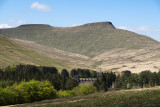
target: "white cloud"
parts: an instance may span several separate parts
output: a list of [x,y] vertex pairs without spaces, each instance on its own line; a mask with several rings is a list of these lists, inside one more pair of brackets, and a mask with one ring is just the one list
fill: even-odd
[[145,31],[152,30],[152,28],[148,26],[141,26],[136,29],[140,31]]
[[71,27],[80,26],[82,24],[72,24]]
[[128,30],[129,28],[125,26],[119,26],[116,28],[121,29]]
[[160,28],[152,27],[148,26],[144,26],[134,27],[123,26],[119,26],[116,28],[121,29],[128,30],[136,32],[141,31],[160,31]]
[[31,9],[35,9],[41,11],[51,11],[53,9],[49,6],[44,4],[37,3],[39,2],[36,2],[32,3],[30,7]]
[[27,22],[23,20],[12,20],[12,19],[8,21],[9,23],[19,25],[26,24]]
[[156,27],[146,26],[141,26],[137,28],[137,30],[142,31],[160,31],[160,28]]
[[0,24],[0,29],[6,28],[10,28],[12,27],[7,24]]

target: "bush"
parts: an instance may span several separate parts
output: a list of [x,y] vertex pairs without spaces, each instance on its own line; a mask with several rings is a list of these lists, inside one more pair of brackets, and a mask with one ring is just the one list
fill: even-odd
[[48,99],[56,98],[56,91],[52,85],[47,81],[38,81],[32,80],[29,82],[22,82],[18,85],[15,87],[15,91],[19,93],[19,97],[20,95],[24,100],[24,102],[30,102],[43,100]]
[[84,85],[79,85],[79,89],[82,94],[84,95],[91,94],[96,92],[96,87],[92,84],[82,84]]
[[38,81],[32,80],[29,82],[24,82],[24,81],[22,82],[18,85],[14,84],[12,87],[8,87],[3,89],[0,89],[0,105],[5,105],[21,103],[31,102],[44,100],[48,99],[52,99],[57,97],[56,91],[52,85],[51,86],[50,82],[46,81]]
[[17,99],[16,100],[17,94],[10,91],[11,90],[4,89],[0,89],[0,106],[5,105],[12,104],[16,104],[14,103],[18,101],[16,101]]
[[12,80],[1,80],[0,83],[0,88],[6,88],[8,86],[12,86],[14,83],[14,81]]
[[65,91],[60,90],[59,92],[58,90],[58,95],[60,98],[65,97],[71,97],[76,96],[76,94],[74,90],[63,90]]

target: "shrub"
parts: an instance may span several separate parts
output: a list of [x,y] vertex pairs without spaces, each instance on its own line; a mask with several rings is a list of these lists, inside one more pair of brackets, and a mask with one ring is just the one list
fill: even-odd
[[79,85],[79,89],[82,94],[84,95],[91,94],[96,92],[96,87],[92,84],[82,84],[84,85]]
[[18,101],[16,101],[17,94],[10,91],[11,90],[5,89],[0,89],[0,106],[5,105],[12,104],[16,104],[14,103]]
[[14,83],[14,81],[12,80],[1,80],[0,83],[0,88],[6,88],[8,86],[12,86]]
[[24,102],[30,102],[43,100],[48,99],[56,98],[56,91],[52,85],[47,81],[40,81],[32,80],[29,82],[22,82],[18,85],[15,87],[15,91],[18,92],[20,98],[21,96],[24,100]]
[[54,88],[50,83],[51,82],[45,81],[40,81],[32,80],[29,82],[24,82],[24,81],[22,82],[18,85],[14,84],[12,87],[8,87],[3,89],[0,89],[0,105],[5,105],[21,103],[30,102],[39,101],[41,100],[52,99],[57,97],[56,90]]
[[60,90],[59,92],[58,90],[58,95],[60,98],[65,97],[71,97],[76,96],[76,94],[74,90],[63,90],[65,91]]

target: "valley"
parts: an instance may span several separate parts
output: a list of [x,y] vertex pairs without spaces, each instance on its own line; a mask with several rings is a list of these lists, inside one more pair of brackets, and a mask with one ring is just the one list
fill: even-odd
[[68,0],[0,0],[0,107],[160,107],[160,24],[160,6],[158,0],[103,0],[100,1],[96,0]]

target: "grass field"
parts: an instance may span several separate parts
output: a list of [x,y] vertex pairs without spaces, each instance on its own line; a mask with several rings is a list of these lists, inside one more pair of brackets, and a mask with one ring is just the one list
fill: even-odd
[[84,96],[80,96],[68,98],[62,98],[50,100],[47,100],[39,102],[25,104],[19,105],[14,105],[17,107],[31,107],[29,106],[36,107],[74,107],[159,107],[160,105],[160,87],[155,87],[153,88],[141,89],[127,90],[115,91],[103,93],[97,93]]

